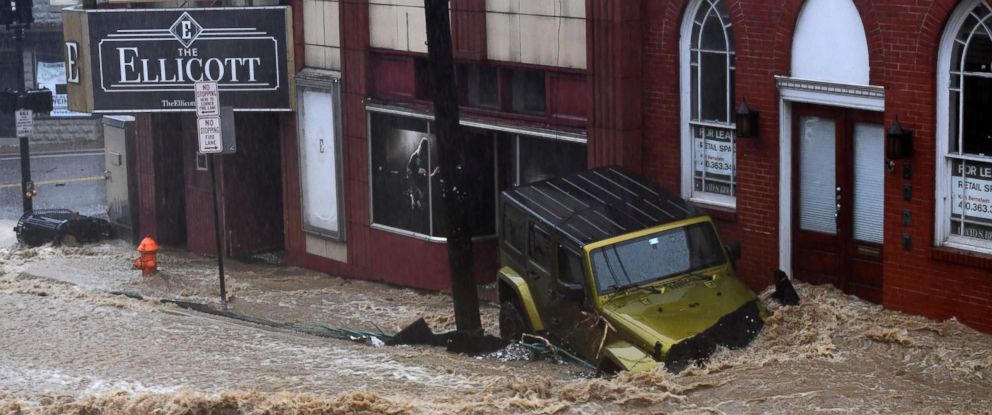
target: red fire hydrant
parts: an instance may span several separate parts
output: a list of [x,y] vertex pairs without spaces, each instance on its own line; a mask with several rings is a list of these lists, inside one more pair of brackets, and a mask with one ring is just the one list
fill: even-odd
[[133,264],[135,269],[142,269],[142,276],[147,276],[157,271],[157,254],[159,247],[155,240],[149,236],[144,238],[139,245],[137,249],[141,256],[135,260]]

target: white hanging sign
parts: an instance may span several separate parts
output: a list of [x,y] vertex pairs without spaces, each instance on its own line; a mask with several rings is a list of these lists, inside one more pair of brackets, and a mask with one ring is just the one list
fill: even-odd
[[16,110],[16,133],[17,137],[30,137],[33,133],[33,111],[26,109]]
[[198,139],[199,145],[199,152],[204,154],[213,153],[221,153],[223,150],[223,143],[220,117],[197,118]]

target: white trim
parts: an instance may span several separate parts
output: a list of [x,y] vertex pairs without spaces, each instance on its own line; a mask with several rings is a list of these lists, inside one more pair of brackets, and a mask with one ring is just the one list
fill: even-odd
[[933,246],[944,246],[987,254],[992,254],[992,243],[951,234],[950,219],[951,206],[950,171],[951,159],[948,155],[949,147],[949,98],[951,67],[950,59],[958,32],[965,20],[974,8],[981,4],[982,0],[969,0],[959,3],[948,20],[941,38],[938,52],[936,88],[937,86],[935,148],[935,184],[934,235]]
[[[583,132],[571,132],[542,128],[507,124],[488,120],[474,119],[469,116],[462,116],[459,125],[494,131],[499,131],[509,133],[581,144],[587,144],[587,135]],[[395,115],[406,117],[430,120],[435,120],[432,113],[415,110],[400,106],[386,104],[377,102],[367,101],[365,105],[366,111]]]
[[692,149],[689,122],[691,118],[691,77],[690,60],[692,32],[695,13],[703,0],[691,0],[685,10],[681,25],[681,30],[679,46],[679,57],[680,73],[679,84],[680,106],[680,159],[681,193],[684,198],[691,199],[693,184],[692,180],[693,176]]
[[792,272],[793,228],[792,159],[793,155],[792,134],[792,104],[796,102],[880,112],[885,112],[885,92],[882,86],[843,84],[794,78],[782,76],[775,76],[776,82],[779,92],[779,190],[779,268],[791,276]]
[[689,198],[688,200],[702,207],[713,207],[729,209],[736,209],[736,198],[730,196],[707,193],[701,193],[703,194]]
[[779,249],[780,253],[779,268],[789,276],[793,276],[792,267],[792,164],[792,132],[791,125],[792,109],[791,102],[782,96],[779,103],[780,108],[779,131],[780,162],[779,171]]
[[788,101],[849,108],[880,112],[885,110],[885,95],[884,88],[880,86],[844,84],[795,78],[782,76],[774,76],[781,98]]

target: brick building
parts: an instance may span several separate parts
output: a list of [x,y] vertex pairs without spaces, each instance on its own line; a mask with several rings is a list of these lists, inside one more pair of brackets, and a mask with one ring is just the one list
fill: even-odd
[[[496,268],[497,194],[503,188],[591,166],[622,165],[694,201],[713,215],[725,241],[740,240],[744,249],[738,272],[755,289],[770,283],[772,268],[781,268],[802,281],[831,284],[887,307],[940,319],[954,317],[980,330],[992,332],[992,127],[982,114],[992,106],[992,35],[987,29],[992,7],[984,0],[916,2],[845,0],[451,0],[452,23],[463,123],[474,148],[477,201],[474,229],[479,279],[491,282]],[[267,132],[245,131],[272,155],[279,163],[257,167],[259,180],[276,173],[279,182],[229,203],[224,220],[234,234],[262,227],[276,235],[243,251],[278,245],[286,249],[289,263],[338,275],[434,289],[447,287],[445,224],[438,216],[429,83],[425,75],[426,39],[421,0],[295,0],[297,112],[253,117],[256,126],[279,125]],[[174,232],[168,239],[177,244],[195,237],[181,229],[210,229],[189,219],[196,203],[195,150],[183,144],[184,161],[170,162],[186,173],[185,183],[162,183],[166,162],[149,149],[143,188],[142,227],[147,233]],[[172,122],[188,126],[187,116],[145,115],[138,118],[139,142],[161,154],[176,151],[157,126]],[[757,115],[757,133],[737,138],[736,113],[743,102]],[[896,122],[911,135],[911,151],[885,153],[898,134],[889,134]],[[185,214],[164,208],[163,192],[184,193]],[[247,220],[244,205],[266,206],[270,214]],[[212,242],[200,241],[188,245],[209,253]],[[223,177],[234,184],[242,172],[232,168]]]

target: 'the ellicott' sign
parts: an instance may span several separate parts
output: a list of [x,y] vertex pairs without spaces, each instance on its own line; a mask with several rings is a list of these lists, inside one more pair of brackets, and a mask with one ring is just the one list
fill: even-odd
[[98,113],[131,112],[189,111],[195,110],[193,90],[195,82],[216,81],[225,102],[233,104],[236,111],[272,111],[291,110],[293,101],[291,84],[293,64],[291,28],[289,7],[237,8],[64,10],[67,88],[69,95],[69,106],[72,110]]

